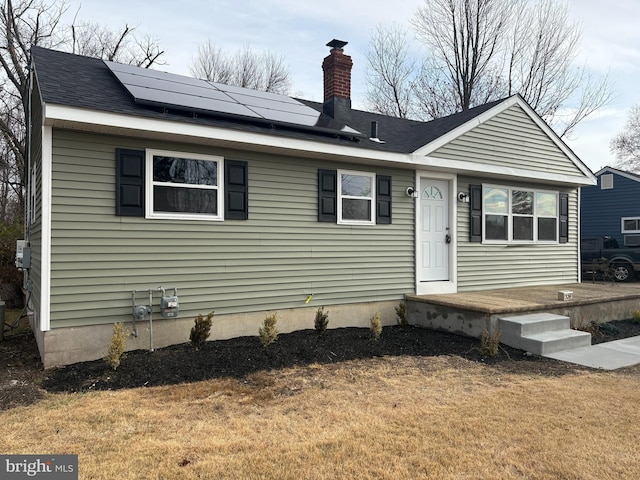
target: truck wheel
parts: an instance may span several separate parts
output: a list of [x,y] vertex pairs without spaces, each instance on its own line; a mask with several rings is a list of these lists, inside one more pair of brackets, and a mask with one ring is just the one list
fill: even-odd
[[613,274],[616,281],[621,282],[629,282],[633,280],[634,275],[633,271],[629,265],[623,263],[621,264],[615,264],[613,267]]

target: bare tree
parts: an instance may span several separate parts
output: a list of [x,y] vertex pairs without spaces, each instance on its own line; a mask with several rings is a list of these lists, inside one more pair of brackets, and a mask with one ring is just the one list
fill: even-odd
[[215,46],[210,39],[204,44],[199,46],[196,58],[192,61],[190,69],[191,74],[197,78],[224,84],[230,84],[233,76],[231,64],[223,50]]
[[[607,76],[599,79],[589,75],[586,69],[574,65],[581,35],[578,25],[569,21],[567,7],[554,0],[425,0],[414,16],[412,23],[418,37],[427,49],[418,74],[413,79],[411,99],[414,104],[408,111],[423,119],[436,118],[518,93],[562,136],[568,135],[577,124],[611,100],[611,93]],[[387,50],[377,47],[377,51],[390,55],[399,50],[391,40],[387,40],[391,46]],[[374,70],[381,64],[392,63],[393,59],[375,59]],[[380,108],[384,108],[389,100],[380,94]],[[393,90],[377,77],[378,87]],[[379,35],[373,37],[371,44],[375,45],[381,40]]]
[[437,78],[444,74],[452,85],[458,110],[465,110],[473,106],[475,92],[486,79],[487,74],[493,70],[495,60],[500,54],[503,40],[511,23],[515,8],[518,3],[510,0],[425,0],[424,4],[416,13],[412,23],[418,36],[428,48],[430,60],[426,67],[434,72],[431,74]]
[[206,44],[199,46],[197,56],[192,60],[190,71],[195,77],[219,83],[281,94],[287,94],[291,88],[290,74],[283,57],[270,52],[259,54],[253,51],[249,46],[245,46],[233,55],[228,54],[208,40]]
[[149,38],[137,38],[134,34],[134,29],[126,25],[121,32],[111,32],[95,24],[65,25],[61,21],[69,6],[65,0],[2,0],[0,4],[0,148],[1,161],[0,169],[8,171],[2,180],[8,182],[7,190],[11,201],[17,201],[19,205],[24,205],[26,142],[26,113],[28,109],[30,50],[32,46],[43,46],[148,67],[157,62],[163,54],[156,42]]
[[640,105],[636,105],[631,108],[623,130],[623,131],[612,139],[610,145],[611,151],[616,155],[617,160],[614,166],[623,170],[640,173]]
[[398,24],[394,23],[389,27],[378,25],[372,34],[366,57],[368,62],[367,75],[367,102],[370,110],[387,115],[405,118],[413,116],[414,94],[415,90],[411,84],[415,75],[415,61],[410,58],[408,49],[407,32]]
[[71,52],[77,54],[148,68],[152,65],[162,63],[161,58],[164,52],[160,48],[157,41],[148,35],[137,37],[135,33],[135,28],[125,25],[121,31],[114,31],[95,23],[89,22],[77,24],[75,22],[69,27],[71,34]]
[[[514,17],[506,54],[507,76],[507,95],[518,93],[562,136],[568,134],[578,123],[612,99],[607,77],[598,80],[589,75],[585,68],[576,68],[573,63],[578,51],[581,35],[579,26],[569,20],[568,7],[553,0],[541,0],[538,4],[526,4]],[[568,103],[572,103],[572,108],[567,108]]]

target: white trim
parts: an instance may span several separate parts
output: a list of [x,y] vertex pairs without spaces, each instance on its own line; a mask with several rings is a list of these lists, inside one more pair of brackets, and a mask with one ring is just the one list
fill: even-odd
[[[509,179],[518,180],[526,180],[530,181],[535,178],[536,183],[542,183],[567,184],[573,186],[579,186],[583,185],[588,186],[597,184],[595,177],[593,180],[576,176],[550,173],[524,169],[457,160],[446,159],[430,156],[423,157],[414,157],[413,164],[417,167],[435,168],[440,171],[450,171],[460,173],[468,173],[477,176],[479,174],[490,177],[494,180],[496,175]],[[446,164],[446,168],[442,167]]]
[[[145,200],[146,206],[145,217],[149,219],[193,220],[214,221],[224,221],[224,157],[199,154],[187,152],[170,151],[153,149],[146,149],[145,168]],[[162,182],[153,183],[153,156],[163,156],[199,160],[213,161],[217,163],[217,185],[213,187],[182,184],[169,184]],[[196,188],[198,187],[216,190],[217,202],[217,215],[204,214],[154,211],[154,185],[165,185],[172,186],[176,188]]]
[[[48,104],[44,106],[45,124],[57,127],[107,133],[119,135],[159,138],[174,137],[175,141],[197,142],[235,148],[242,148],[258,151],[271,151],[289,154],[304,154],[308,157],[349,161],[373,165],[380,163],[407,168],[425,167],[430,170],[455,173],[462,171],[492,175],[503,175],[514,178],[533,178],[550,183],[568,184],[574,186],[598,184],[590,171],[584,177],[549,173],[490,165],[473,162],[459,161],[426,156],[422,151],[435,143],[433,142],[410,154],[387,152],[284,137],[202,125],[196,125],[171,121],[123,115],[93,110]],[[477,120],[495,115],[492,109],[466,124],[468,130],[477,125]],[[439,138],[453,140],[448,137],[451,133]]]
[[631,217],[621,217],[621,233],[624,234],[640,234],[640,229],[632,230],[625,230],[624,225],[625,220],[633,220],[638,221],[640,220],[640,216],[635,216]]
[[[489,245],[554,245],[559,244],[560,228],[560,196],[558,191],[508,185],[489,183],[482,183],[482,244]],[[484,201],[484,188],[503,190],[507,190],[507,212],[492,212],[487,210]],[[506,240],[486,238],[486,217],[489,215],[506,216],[508,220]],[[524,191],[533,193],[533,209],[534,213],[530,215],[513,214],[513,207],[512,202],[514,189],[516,191]],[[521,217],[532,218],[532,240],[518,240],[514,239],[513,223],[515,217]],[[555,195],[556,201],[556,215],[553,217],[549,216],[539,215],[537,211],[537,198],[539,193]],[[552,218],[556,220],[556,240],[538,240],[538,218]]]
[[43,125],[42,130],[41,173],[41,214],[40,218],[41,226],[41,261],[40,306],[40,331],[50,331],[50,314],[51,310],[50,306],[51,294],[51,247],[52,227],[51,222],[52,210],[51,206],[52,200],[52,127]]
[[[376,174],[372,172],[345,170],[337,169],[337,224],[350,225],[376,225]],[[356,176],[367,177],[371,180],[371,192],[369,197],[360,197],[356,196],[342,195],[342,176],[343,174]],[[371,206],[370,211],[370,220],[344,220],[342,217],[342,200],[345,199],[353,199],[368,200]]]
[[435,140],[413,152],[416,155],[420,155],[425,156],[456,139],[476,127],[486,122],[511,107],[516,105],[521,107],[525,112],[544,132],[549,138],[572,162],[583,174],[595,184],[595,176],[591,171],[560,138],[524,100],[518,95],[514,95],[460,126]]
[[427,177],[433,179],[449,181],[449,194],[448,198],[449,206],[449,223],[451,235],[451,240],[449,254],[449,281],[443,281],[421,282],[419,277],[420,273],[420,266],[422,262],[421,249],[419,243],[419,222],[421,217],[420,202],[419,197],[414,199],[415,211],[414,226],[415,276],[416,294],[420,295],[446,293],[457,293],[457,237],[458,233],[457,214],[457,175],[448,173],[422,170],[417,170],[415,174],[415,190],[421,192],[421,186],[420,181],[421,177]]
[[250,144],[257,152],[272,149],[284,152],[305,152],[319,158],[334,156],[352,160],[361,160],[400,163],[409,163],[406,153],[392,153],[380,151],[285,137],[203,125],[197,125],[172,121],[103,112],[102,111],[47,104],[45,111],[45,124],[57,127],[84,130],[92,132],[109,131],[109,133],[130,136],[156,136],[160,134],[176,137],[175,140],[188,141],[199,141],[205,144],[214,144],[234,148],[246,148]]

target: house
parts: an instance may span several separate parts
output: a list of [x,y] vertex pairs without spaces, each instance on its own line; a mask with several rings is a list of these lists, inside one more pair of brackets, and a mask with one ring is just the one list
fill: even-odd
[[581,223],[581,235],[585,237],[602,236],[609,236],[616,239],[619,246],[640,246],[640,175],[609,167],[605,167],[596,173],[597,185],[582,187],[580,201]]
[[596,183],[592,173],[519,95],[429,122],[406,120],[351,109],[350,91],[351,57],[344,53],[344,42],[334,41],[324,62],[324,103],[319,103],[248,90],[36,47],[32,49],[29,149],[29,208],[26,237],[32,261],[27,276],[33,327],[45,367],[103,357],[115,322],[124,322],[139,335],[128,339],[129,350],[187,342],[194,317],[215,310],[211,340],[256,334],[267,313],[277,312],[281,332],[312,327],[315,310],[322,305],[329,311],[329,327],[366,326],[377,311],[388,325],[396,322],[394,308],[408,294],[459,292],[504,287],[578,282],[578,188]]

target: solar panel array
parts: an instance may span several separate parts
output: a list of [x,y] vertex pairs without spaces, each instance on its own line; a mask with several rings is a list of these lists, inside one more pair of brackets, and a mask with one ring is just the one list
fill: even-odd
[[243,117],[254,121],[291,126],[305,129],[349,135],[362,136],[360,132],[340,123],[308,106],[287,96],[221,84],[179,75],[106,61],[104,62],[127,90],[137,103],[175,109],[185,111],[234,117]]

